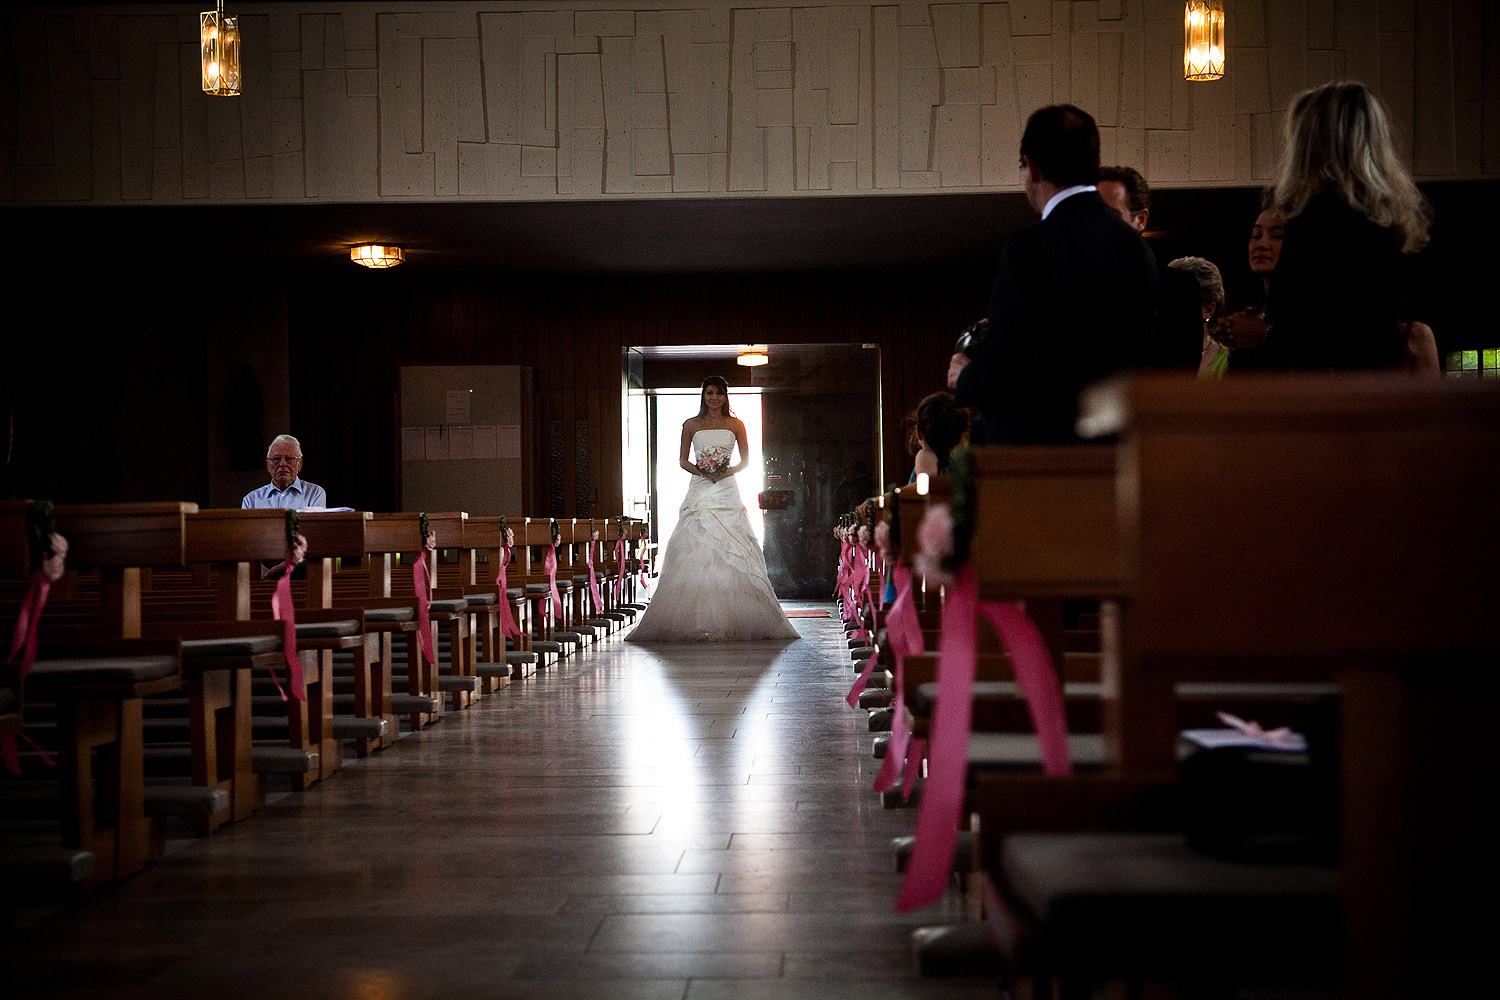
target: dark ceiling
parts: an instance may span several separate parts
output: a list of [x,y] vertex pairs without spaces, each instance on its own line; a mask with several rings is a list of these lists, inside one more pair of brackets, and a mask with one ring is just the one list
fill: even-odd
[[[408,269],[455,272],[659,274],[893,270],[935,268],[996,259],[1007,235],[1037,218],[1021,193],[881,195],[483,203],[135,206],[117,207],[13,207],[0,209],[12,257],[76,250],[80,242],[119,247],[132,257],[179,263],[204,260],[213,246],[223,247],[221,263],[260,263],[298,273],[349,266],[348,248],[358,242],[391,242],[407,248]],[[1256,208],[1256,193],[1248,188],[1157,192],[1150,235],[1167,240],[1191,233],[1229,232],[1240,249]]]

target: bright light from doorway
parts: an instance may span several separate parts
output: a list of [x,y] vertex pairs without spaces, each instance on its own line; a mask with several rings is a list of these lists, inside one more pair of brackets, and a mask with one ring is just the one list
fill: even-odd
[[[698,414],[700,395],[698,388],[675,390],[658,390],[656,395],[657,473],[657,506],[663,557],[666,544],[677,524],[678,512],[685,497],[690,477],[678,464],[682,424]],[[735,477],[741,499],[747,510],[751,529],[760,544],[764,538],[764,517],[758,503],[758,496],[764,481],[762,441],[762,398],[758,389],[731,388],[729,401],[732,414],[744,422],[750,451],[750,464]]]

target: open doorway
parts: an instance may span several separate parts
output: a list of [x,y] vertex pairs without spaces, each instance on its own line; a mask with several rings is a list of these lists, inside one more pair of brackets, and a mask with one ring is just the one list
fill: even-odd
[[[677,466],[682,422],[697,413],[701,380],[708,375],[722,375],[730,385],[730,406],[746,425],[753,465],[737,475],[738,489],[766,558],[770,582],[781,599],[818,599],[831,593],[838,549],[829,529],[840,514],[881,489],[880,355],[875,345],[852,344],[763,345],[770,362],[759,368],[740,367],[734,362],[747,345],[632,347],[623,352],[626,383],[623,480],[626,508],[650,522],[652,539],[665,548],[688,484],[688,475]],[[780,491],[784,503],[761,509],[760,494],[768,489]]]

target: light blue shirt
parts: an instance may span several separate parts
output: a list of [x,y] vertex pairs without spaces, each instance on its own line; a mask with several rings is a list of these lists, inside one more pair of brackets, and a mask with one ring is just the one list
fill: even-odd
[[303,480],[299,476],[284,490],[278,489],[273,482],[246,494],[242,501],[242,509],[286,509],[312,507],[327,507],[324,488]]

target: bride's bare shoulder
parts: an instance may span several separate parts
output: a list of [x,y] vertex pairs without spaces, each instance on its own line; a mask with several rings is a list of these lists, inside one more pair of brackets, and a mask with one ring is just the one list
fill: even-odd
[[682,429],[686,432],[693,432],[701,428],[702,422],[701,417],[693,416],[684,421]]

